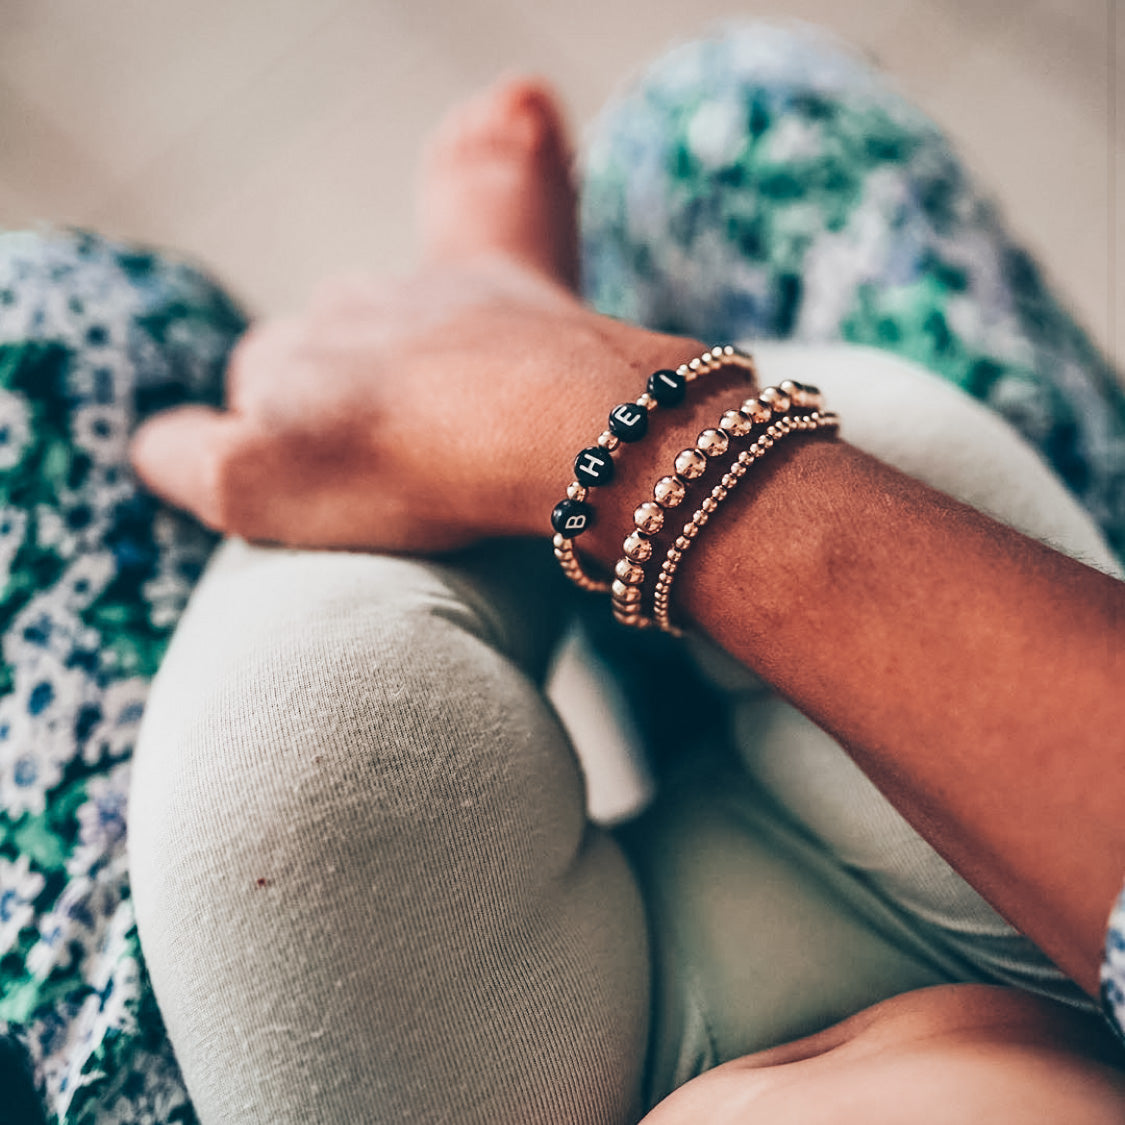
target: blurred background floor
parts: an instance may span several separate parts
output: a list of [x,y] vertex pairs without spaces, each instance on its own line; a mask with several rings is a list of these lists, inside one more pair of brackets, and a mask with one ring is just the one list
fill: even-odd
[[877,58],[906,92],[943,125],[1098,341],[1125,359],[1125,319],[1117,314],[1125,279],[1121,166],[1125,124],[1125,0],[623,0],[97,0],[0,0],[0,227],[46,218],[180,248],[210,264],[256,311],[279,312],[296,306],[325,272],[363,266],[401,270],[412,262],[412,183],[421,141],[449,103],[509,69],[540,71],[555,82],[581,125],[622,79],[671,41],[691,36],[715,19],[737,16],[797,17],[827,25]]

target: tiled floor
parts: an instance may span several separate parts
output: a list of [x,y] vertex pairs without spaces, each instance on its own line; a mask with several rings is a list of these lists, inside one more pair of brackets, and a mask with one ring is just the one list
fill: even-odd
[[[587,119],[620,79],[670,40],[688,35],[716,17],[759,15],[801,17],[829,25],[877,56],[907,90],[950,130],[984,181],[1001,197],[1017,230],[1039,254],[1098,339],[1125,358],[1125,317],[1115,315],[1125,283],[1111,284],[1125,262],[1123,175],[1113,182],[1125,142],[1125,1],[1108,0],[693,0],[148,0],[0,0],[0,225],[44,218],[84,224],[185,249],[205,259],[262,311],[297,305],[320,274],[359,264],[399,269],[411,261],[411,184],[421,138],[449,102],[506,68],[536,69],[555,79],[579,121]],[[1115,129],[1110,62],[1115,49],[1118,72]]]

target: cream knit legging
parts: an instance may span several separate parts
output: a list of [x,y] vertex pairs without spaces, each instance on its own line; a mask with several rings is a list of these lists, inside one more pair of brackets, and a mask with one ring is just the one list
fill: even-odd
[[[903,989],[951,980],[1004,980],[1072,1000],[1075,994],[1038,952],[1003,923],[884,802],[829,738],[752,680],[696,653],[731,702],[733,766],[697,767],[692,746],[652,809],[618,837],[587,823],[581,774],[569,743],[537,682],[559,592],[543,545],[513,546],[456,567],[378,556],[257,549],[233,542],[221,550],[194,596],[151,693],[136,764],[129,823],[132,879],[144,954],[190,1093],[203,1123],[624,1123],[691,1075],[739,1053],[806,1033]],[[1038,459],[995,417],[940,381],[878,352],[775,346],[757,349],[768,380],[797,377],[821,384],[853,443],[1108,570],[1111,558],[1091,524]]]

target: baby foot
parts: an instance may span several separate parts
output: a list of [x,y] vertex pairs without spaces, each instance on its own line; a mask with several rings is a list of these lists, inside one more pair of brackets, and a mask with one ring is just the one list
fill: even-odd
[[572,289],[578,285],[576,199],[570,173],[570,149],[557,98],[543,83],[532,79],[504,79],[486,91],[453,109],[432,138],[424,161],[420,189],[420,222],[425,256],[431,260],[463,259],[500,250]]

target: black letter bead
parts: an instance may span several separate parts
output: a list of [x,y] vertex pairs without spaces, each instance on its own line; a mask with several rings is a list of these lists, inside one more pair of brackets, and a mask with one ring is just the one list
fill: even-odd
[[592,526],[594,513],[592,508],[584,502],[568,499],[563,499],[552,511],[551,520],[552,526],[556,532],[568,538],[572,538],[579,535]]
[[663,369],[657,371],[650,375],[647,386],[647,391],[661,406],[672,407],[680,404],[685,398],[687,382],[685,378],[672,370]]
[[629,402],[618,405],[609,415],[609,428],[621,441],[629,443],[641,440],[647,432],[648,412],[646,408],[635,403]]
[[576,479],[582,484],[588,486],[603,486],[609,484],[614,476],[615,466],[612,458],[607,451],[599,447],[590,447],[581,451],[575,459],[574,470]]

